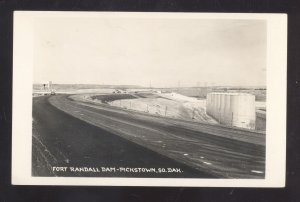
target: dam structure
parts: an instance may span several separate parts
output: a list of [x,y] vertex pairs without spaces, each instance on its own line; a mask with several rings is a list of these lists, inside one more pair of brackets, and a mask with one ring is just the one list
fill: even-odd
[[250,94],[244,93],[224,93],[215,92],[207,94],[206,109],[206,113],[215,119],[220,123],[229,126],[250,129],[255,130],[256,113],[255,108],[255,96]]

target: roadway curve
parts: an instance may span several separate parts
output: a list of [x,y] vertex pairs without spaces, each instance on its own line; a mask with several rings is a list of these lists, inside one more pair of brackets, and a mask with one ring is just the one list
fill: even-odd
[[[153,116],[137,112],[120,109],[103,104],[99,104],[69,99],[67,95],[58,95],[50,97],[39,97],[33,99],[33,175],[45,176],[50,175],[77,176],[111,176],[160,177],[180,177],[205,178],[209,177],[228,178],[263,178],[265,170],[265,136],[253,132],[206,124],[202,124],[191,121],[181,121],[174,119]],[[130,167],[180,168],[182,172],[177,173],[89,173],[55,172],[51,171],[51,166],[60,166],[117,167],[121,166]]]

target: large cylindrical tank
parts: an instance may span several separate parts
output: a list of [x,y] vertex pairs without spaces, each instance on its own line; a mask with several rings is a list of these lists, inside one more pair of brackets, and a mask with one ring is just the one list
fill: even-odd
[[250,129],[255,129],[255,120],[256,116],[255,109],[255,96],[250,94],[242,93],[208,93],[207,96],[206,109],[206,113],[216,119],[220,123],[225,125],[238,127]]
[[52,88],[52,81],[48,81],[48,90],[51,90]]

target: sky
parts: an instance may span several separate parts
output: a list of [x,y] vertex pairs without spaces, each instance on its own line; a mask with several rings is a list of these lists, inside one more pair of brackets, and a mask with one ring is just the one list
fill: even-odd
[[183,87],[207,85],[254,86],[264,86],[266,82],[266,22],[262,20],[201,19],[161,18],[107,18],[102,17],[86,18],[58,18],[44,17],[35,20],[34,31],[34,83],[45,83],[50,80],[54,83],[77,84],[133,85],[138,85],[148,87]]

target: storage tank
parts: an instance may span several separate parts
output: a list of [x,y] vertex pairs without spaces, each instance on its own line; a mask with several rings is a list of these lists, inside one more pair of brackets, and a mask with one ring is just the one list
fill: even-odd
[[256,116],[255,109],[255,96],[250,94],[242,93],[220,93],[216,92],[207,94],[206,113],[216,119],[220,123],[225,125],[238,127],[250,129],[255,129],[255,120]]
[[52,81],[48,81],[48,90],[51,90],[52,88]]

